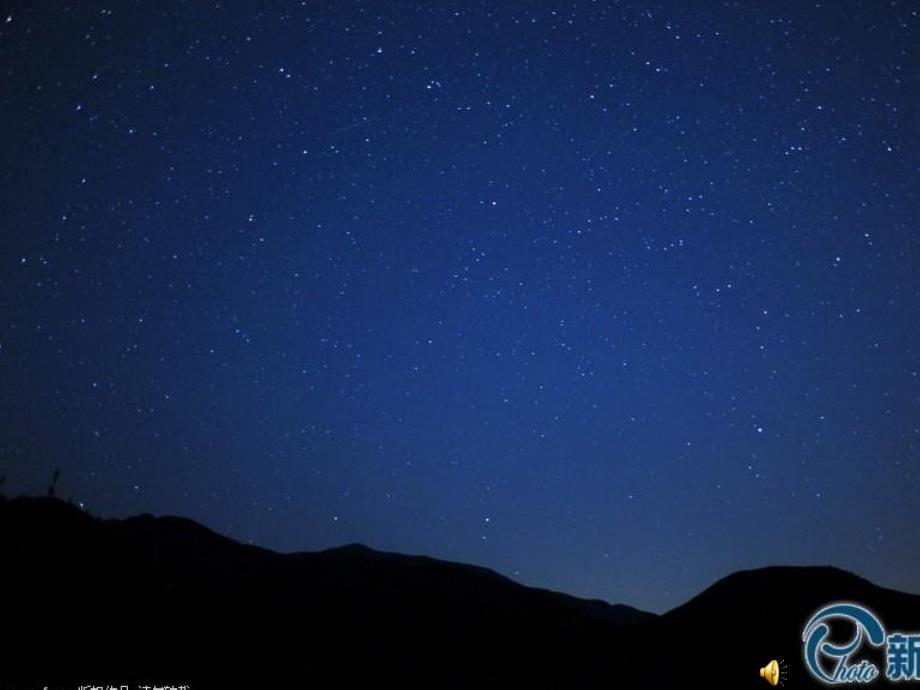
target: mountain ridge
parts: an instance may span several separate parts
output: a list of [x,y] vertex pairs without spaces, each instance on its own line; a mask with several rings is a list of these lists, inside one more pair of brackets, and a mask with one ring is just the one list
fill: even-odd
[[[3,590],[15,593],[8,606],[6,625],[19,633],[9,658],[17,680],[45,677],[49,651],[60,679],[80,679],[90,670],[138,680],[165,676],[192,679],[202,687],[246,678],[398,678],[406,684],[492,682],[524,682],[540,687],[574,683],[586,687],[621,680],[633,687],[655,687],[663,681],[680,681],[683,670],[717,654],[725,674],[742,678],[771,658],[801,659],[801,626],[818,606],[835,599],[852,599],[874,606],[889,624],[905,629],[920,629],[920,596],[884,589],[852,573],[828,566],[775,566],[731,573],[681,605],[659,616],[630,607],[522,585],[495,571],[478,566],[376,550],[358,543],[312,552],[281,553],[236,541],[188,518],[145,514],[123,519],[101,519],[53,498],[19,498],[0,500],[0,553],[4,554]],[[810,687],[800,660],[792,670],[798,687]]]

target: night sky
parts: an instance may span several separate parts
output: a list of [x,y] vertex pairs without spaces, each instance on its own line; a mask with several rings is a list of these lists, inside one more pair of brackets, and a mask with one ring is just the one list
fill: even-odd
[[920,592],[920,465],[920,5],[913,2],[353,2],[92,2],[8,2],[0,15],[0,463],[7,493],[42,493],[59,466],[58,494],[105,518],[148,512],[186,515],[239,540],[282,550],[313,550],[351,542],[488,566],[525,583],[661,611],[673,607],[733,570],[772,564],[835,564],[892,587]]

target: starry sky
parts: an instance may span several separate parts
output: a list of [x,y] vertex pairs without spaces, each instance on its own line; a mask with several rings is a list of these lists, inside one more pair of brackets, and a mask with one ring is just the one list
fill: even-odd
[[525,583],[663,612],[734,570],[773,564],[834,564],[901,590],[920,591],[920,552],[916,548],[920,473],[920,5],[908,1],[762,2],[383,2],[81,2],[7,2],[0,16],[0,469],[7,493],[43,493],[56,466],[63,470],[57,492],[108,518],[145,512],[185,514],[235,538],[281,550],[319,549],[352,542],[488,566]]

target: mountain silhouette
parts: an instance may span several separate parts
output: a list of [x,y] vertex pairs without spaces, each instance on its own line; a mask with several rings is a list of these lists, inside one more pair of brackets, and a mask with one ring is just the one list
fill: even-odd
[[889,630],[920,630],[920,597],[884,589],[850,573],[827,567],[775,567],[731,574],[683,605],[659,617],[630,607],[523,586],[488,569],[422,557],[379,552],[357,544],[317,552],[284,554],[236,542],[185,518],[144,516],[104,521],[60,500],[49,498],[0,499],[0,554],[4,637],[9,640],[0,667],[0,684],[73,687],[84,684],[185,684],[193,688],[328,684],[345,687],[366,682],[394,682],[402,686],[654,687],[693,680],[707,687],[766,688],[757,671],[772,658],[782,659],[788,670],[787,687],[819,687],[807,676],[802,660],[801,630],[813,612],[830,601],[852,600],[874,609]]

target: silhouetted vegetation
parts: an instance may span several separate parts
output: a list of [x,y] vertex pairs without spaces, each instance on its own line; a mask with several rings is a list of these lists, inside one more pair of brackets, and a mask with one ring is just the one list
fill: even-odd
[[61,473],[60,469],[56,468],[54,472],[53,477],[49,485],[47,492],[48,497],[52,498],[56,496],[56,485],[60,477]]

